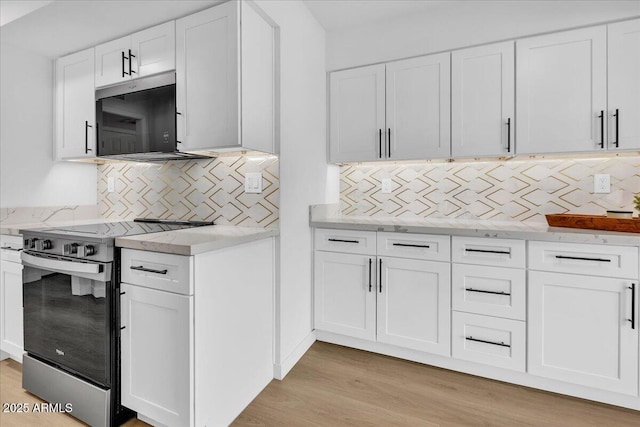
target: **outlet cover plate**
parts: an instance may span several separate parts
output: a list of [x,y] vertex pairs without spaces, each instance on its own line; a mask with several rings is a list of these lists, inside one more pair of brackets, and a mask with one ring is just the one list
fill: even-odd
[[385,178],[381,180],[381,192],[384,194],[388,194],[392,192],[392,180],[388,178]]
[[610,174],[594,174],[594,193],[599,194],[610,193]]

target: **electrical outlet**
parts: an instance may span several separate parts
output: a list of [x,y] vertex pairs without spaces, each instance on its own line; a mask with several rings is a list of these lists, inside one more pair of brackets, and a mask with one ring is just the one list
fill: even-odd
[[388,194],[392,192],[392,180],[387,178],[381,180],[381,192],[384,194]]
[[594,193],[610,193],[610,174],[594,174]]
[[109,176],[108,179],[107,184],[108,182],[108,192],[111,193],[115,191],[115,180],[113,176]]
[[262,173],[245,173],[245,181],[244,185],[246,193],[262,193]]

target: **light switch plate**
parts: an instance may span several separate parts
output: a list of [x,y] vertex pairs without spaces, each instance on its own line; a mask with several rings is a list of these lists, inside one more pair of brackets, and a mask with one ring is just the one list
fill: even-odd
[[115,191],[115,180],[113,176],[109,176],[107,179],[108,188],[108,192],[111,193]]
[[384,178],[381,182],[381,192],[384,194],[388,194],[392,192],[392,180],[388,178]]
[[594,174],[594,193],[598,194],[599,193],[610,193],[610,174]]
[[262,173],[245,173],[245,193],[262,193]]

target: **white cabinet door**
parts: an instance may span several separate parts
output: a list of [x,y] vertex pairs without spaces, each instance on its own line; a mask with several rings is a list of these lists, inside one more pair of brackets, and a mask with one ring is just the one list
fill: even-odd
[[379,160],[386,157],[385,116],[385,65],[376,65],[330,73],[330,162],[365,161]]
[[22,362],[23,346],[23,309],[22,286],[22,264],[2,260],[0,263],[0,350],[4,351],[16,360]]
[[128,36],[99,45],[95,47],[95,86],[99,87],[126,81],[131,79],[129,71],[129,59],[128,52],[131,47],[131,37]]
[[450,356],[451,317],[450,302],[450,263],[385,257],[379,258],[378,265],[382,272],[378,283],[377,314],[377,341],[445,356]]
[[57,159],[88,157],[95,157],[95,142],[96,138],[95,123],[95,96],[94,73],[94,48],[60,58],[56,62],[56,155]]
[[375,340],[376,312],[376,257],[372,256],[315,251],[315,296],[314,300],[315,310],[315,328],[317,329],[369,340]]
[[95,47],[95,86],[99,87],[118,83],[139,77],[155,74],[175,69],[175,21],[171,21]]
[[180,150],[199,150],[220,147],[240,146],[239,131],[240,127],[239,116],[239,2],[229,2],[186,17],[176,21],[176,51],[177,131]]
[[131,52],[135,56],[131,62],[132,68],[132,78],[151,75],[175,69],[175,21],[171,21],[136,33],[131,36]]
[[517,154],[528,154],[595,151],[605,149],[607,132],[606,81],[607,64],[606,57],[606,26],[600,26],[523,39],[516,42],[516,68],[517,72],[516,93],[516,109],[518,113],[516,132]]
[[637,313],[637,302],[633,300],[631,288],[634,282],[637,291],[638,283],[629,280],[531,271],[529,275],[528,335],[529,339],[528,372],[532,374],[590,387],[637,396],[638,392],[638,327],[636,314],[634,329],[628,319],[632,319],[632,309]]
[[640,19],[637,19],[608,25],[608,97],[609,119],[609,149],[619,150],[640,149]]
[[388,63],[386,69],[386,157],[391,160],[426,159],[448,157],[450,153],[450,53],[444,53]]
[[193,424],[193,383],[194,379],[193,350],[193,296],[187,296],[130,285],[123,283],[121,287],[121,334],[122,384],[121,399],[123,405],[144,415],[164,425],[179,426],[188,426]]
[[514,154],[514,130],[515,78],[514,41],[453,51],[452,56],[452,157],[504,156]]

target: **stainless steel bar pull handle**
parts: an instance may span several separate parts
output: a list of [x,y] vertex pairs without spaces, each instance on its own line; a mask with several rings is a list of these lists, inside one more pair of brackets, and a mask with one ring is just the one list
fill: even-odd
[[632,329],[635,329],[635,309],[636,289],[636,284],[634,283],[633,282],[631,287],[632,293],[632,313],[631,317]]
[[382,129],[379,129],[379,157],[381,160],[382,156]]
[[125,54],[123,50],[121,53],[121,63],[122,77],[124,78],[127,74],[125,70]]
[[21,248],[13,248],[9,246],[4,246],[0,248],[0,249],[5,250],[13,251],[18,252],[24,250]]
[[388,128],[388,156],[390,159],[391,155],[391,130],[392,129]]
[[467,336],[469,337],[465,337],[466,340],[488,344],[505,347],[510,347],[512,346],[503,342],[496,342],[485,340],[474,338],[471,336]]
[[167,269],[161,270],[147,268],[143,266],[130,266],[130,269],[140,271],[149,272],[159,274],[163,274],[163,275],[167,274],[168,270]]

